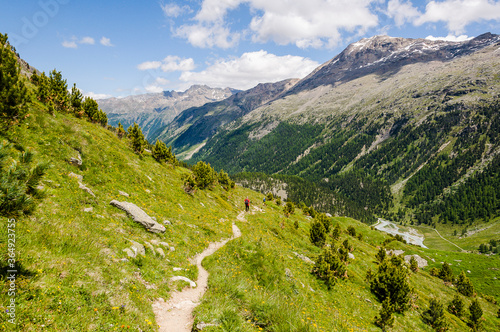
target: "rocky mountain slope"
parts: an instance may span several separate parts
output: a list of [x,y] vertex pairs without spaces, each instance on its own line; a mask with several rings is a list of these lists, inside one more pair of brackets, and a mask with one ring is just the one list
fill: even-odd
[[291,89],[298,80],[296,79],[290,79],[279,82],[260,84],[253,88],[248,90],[239,92],[224,100],[203,105],[199,107],[194,107],[184,111],[180,114],[160,132],[153,135],[173,146],[179,152],[184,151],[203,142],[207,139],[215,134],[218,128],[235,120],[240,118],[246,114],[263,105],[278,98]]
[[[500,93],[499,58],[500,37],[496,35],[486,34],[469,41],[457,43],[382,37],[375,37],[352,44],[342,53],[299,82],[282,97],[252,111],[238,120],[223,127],[193,158],[206,160],[216,166],[232,173],[244,171],[298,175],[352,201],[358,211],[367,210],[377,213],[397,212],[408,220],[418,217],[418,222],[432,223],[438,220],[458,222],[499,214],[500,204],[478,204],[473,210],[459,216],[451,216],[443,204],[448,200],[460,205],[454,192],[459,188],[471,193],[474,180],[484,169],[489,181],[495,178],[496,159],[500,150],[498,101]],[[308,198],[306,204],[320,204],[315,198]],[[330,200],[329,209],[333,212],[339,207]],[[441,167],[439,172],[432,172],[437,167]]]
[[166,91],[159,93],[152,93],[139,95],[135,95],[122,98],[111,98],[98,100],[99,107],[107,113],[110,124],[116,126],[120,121],[126,129],[135,122],[141,126],[146,137],[150,140],[157,138],[152,136],[153,132],[169,123],[181,112],[189,108],[203,105],[206,103],[224,100],[238,91],[229,88],[221,89],[200,85],[196,85],[183,92],[171,91]]

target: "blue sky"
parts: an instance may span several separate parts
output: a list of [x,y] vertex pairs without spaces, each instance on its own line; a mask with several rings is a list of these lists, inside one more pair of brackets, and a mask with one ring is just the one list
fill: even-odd
[[88,1],[66,0],[11,1],[3,0],[0,4],[0,32],[9,34],[9,39],[23,58],[39,70],[48,72],[54,68],[62,72],[70,86],[74,83],[87,95],[97,98],[112,96],[116,97],[168,90],[184,90],[194,84],[204,84],[214,87],[250,88],[261,82],[273,82],[288,78],[302,78],[319,65],[337,55],[349,44],[362,38],[383,34],[396,37],[419,38],[445,38],[449,40],[463,40],[487,32],[500,34],[500,1],[486,0],[267,0],[156,0]]

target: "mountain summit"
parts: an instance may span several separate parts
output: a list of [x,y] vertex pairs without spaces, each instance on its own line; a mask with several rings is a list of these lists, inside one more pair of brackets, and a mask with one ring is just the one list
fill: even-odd
[[455,42],[440,40],[412,39],[384,36],[377,36],[362,39],[349,45],[345,50],[335,57],[322,65],[298,83],[288,94],[294,94],[300,91],[313,89],[322,85],[333,85],[348,81],[373,73],[385,74],[396,72],[402,67],[409,64],[436,61],[449,61],[458,57],[471,54],[483,48],[500,42],[500,36],[489,33],[486,33],[467,41],[461,42]]

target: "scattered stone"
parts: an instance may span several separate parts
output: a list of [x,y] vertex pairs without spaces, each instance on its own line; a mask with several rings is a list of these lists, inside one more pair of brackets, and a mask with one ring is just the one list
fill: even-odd
[[84,212],[92,212],[93,211],[93,207],[86,207],[88,208],[84,208],[83,211]]
[[148,149],[144,149],[144,151],[148,153],[152,153],[152,151]]
[[91,196],[95,197],[95,195],[91,189],[87,187],[83,184],[80,182],[78,182],[79,186],[79,188],[85,191],[91,195]]
[[104,216],[97,214],[96,213],[95,217],[99,218],[103,218],[101,219],[106,218]]
[[293,275],[291,271],[287,268],[285,268],[285,274],[287,278],[293,278]]
[[467,273],[471,273],[471,271],[469,270],[467,270]]
[[329,213],[324,214],[326,215],[326,216],[331,218],[333,216]]
[[201,322],[197,324],[196,327],[198,330],[202,330],[207,327],[217,327],[221,325],[217,323],[207,323]]
[[169,220],[165,220],[162,222],[166,225],[172,225],[172,224]]
[[78,167],[82,165],[82,160],[80,159],[71,157],[69,160],[69,163],[74,166],[78,166]]
[[129,194],[123,191],[118,191],[119,194],[123,196],[127,197],[131,196]]
[[149,241],[151,244],[158,246],[159,245],[159,241],[155,239],[153,239]]
[[72,172],[71,172],[67,175],[70,177],[76,178],[77,180],[81,182],[82,180],[83,182],[83,176],[81,175],[76,174]]
[[397,256],[398,256],[404,253],[404,251],[402,250],[394,250],[390,249],[392,250],[386,250],[387,255],[392,256],[392,255]]
[[183,206],[179,203],[178,202],[179,207],[183,210],[184,210]]
[[39,185],[35,188],[38,190],[43,190],[44,188],[44,186],[43,185]]
[[355,257],[352,253],[350,253],[349,251],[348,255],[349,259],[353,259],[354,261]]
[[155,233],[162,233],[166,230],[164,226],[156,222],[140,208],[136,205],[132,203],[126,202],[120,202],[116,200],[111,200],[110,204],[126,212],[134,221],[139,223],[145,227],[149,231]]
[[149,189],[145,189],[146,194],[147,193],[151,193],[151,191]]
[[201,206],[205,207],[205,205],[201,202],[200,201]]
[[164,258],[165,256],[165,254],[162,248],[156,248],[156,252],[162,257]]
[[169,248],[169,244],[165,242],[159,242],[159,245],[163,246],[167,248]]
[[175,247],[171,246],[173,247],[170,247],[170,251],[175,251]]
[[180,271],[185,270],[183,268],[179,268],[175,267],[174,266],[173,271]]
[[185,281],[189,283],[192,288],[196,287],[196,283],[193,281],[185,277],[181,276],[175,276],[170,278],[171,281],[176,281],[180,280]]
[[314,264],[315,264],[315,262],[311,260],[311,259],[306,256],[303,255],[296,252],[293,252],[296,256],[302,260],[307,263]]
[[426,260],[418,255],[416,254],[412,255],[408,255],[404,256],[404,259],[406,263],[409,263],[412,257],[414,257],[417,262],[418,266],[418,268],[424,268],[429,265],[428,264],[427,260]]
[[145,256],[146,253],[145,248],[143,245],[135,241],[131,240],[129,240],[132,244],[131,248],[135,253],[140,255]]
[[155,249],[151,243],[147,242],[145,242],[144,245],[146,247],[154,254],[156,254]]
[[146,176],[150,181],[154,182],[151,177],[147,176]]
[[127,253],[128,257],[133,258],[137,257],[136,256],[136,253],[129,248],[126,248],[122,250],[126,253]]
[[369,299],[365,299],[366,302],[371,303],[373,302]]

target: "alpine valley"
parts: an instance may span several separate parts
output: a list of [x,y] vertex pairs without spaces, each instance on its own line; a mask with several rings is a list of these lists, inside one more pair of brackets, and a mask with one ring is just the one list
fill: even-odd
[[84,96],[74,83],[71,87],[60,71],[41,72],[22,59],[5,35],[0,33],[0,288],[0,331],[116,331],[233,332],[500,331],[500,113],[500,37],[489,33],[461,43],[377,36],[358,41],[304,78],[261,84],[245,91],[194,86],[184,92],[167,92],[98,101]]

